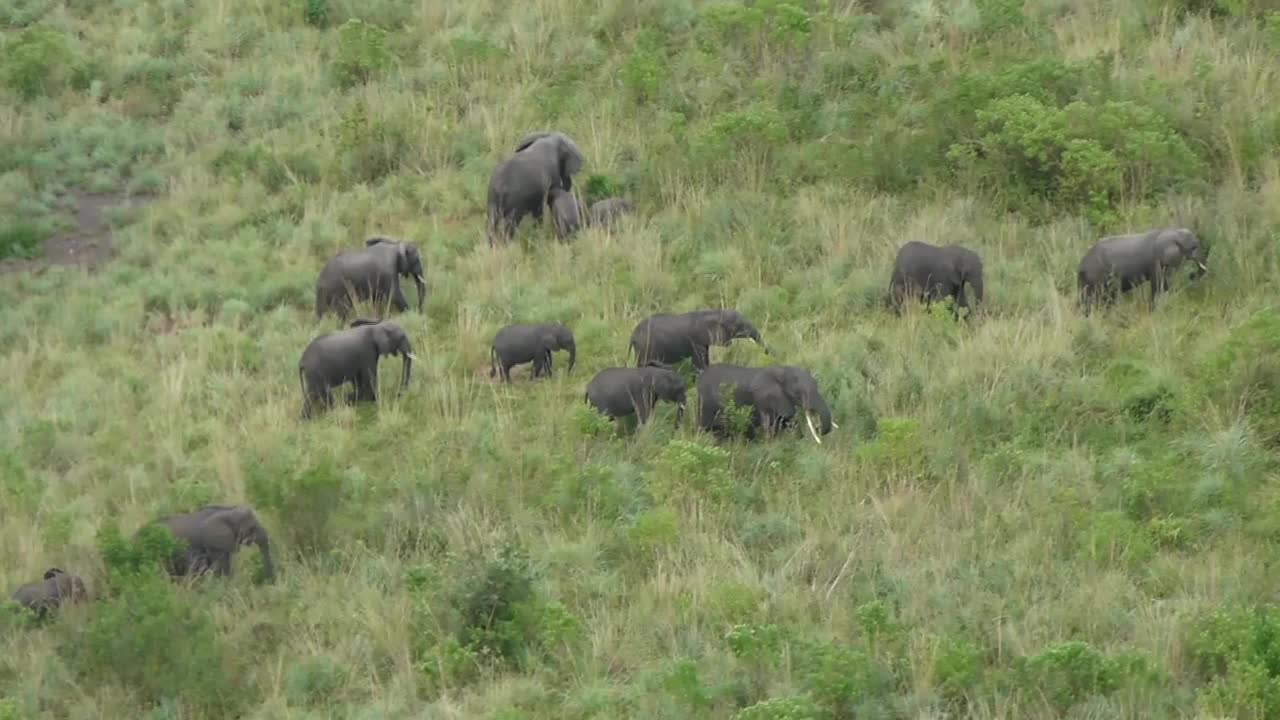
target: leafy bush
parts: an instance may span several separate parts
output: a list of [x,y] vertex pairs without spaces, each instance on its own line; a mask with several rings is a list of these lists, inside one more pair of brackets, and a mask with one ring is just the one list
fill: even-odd
[[725,448],[674,438],[660,453],[649,476],[649,486],[656,498],[667,501],[675,501],[700,496],[706,496],[713,499],[725,499],[734,487],[729,472],[730,454]]
[[1109,656],[1082,641],[1068,641],[1048,647],[1036,655],[1020,659],[1016,668],[1032,697],[1044,697],[1059,713],[1064,713],[1073,706],[1094,696],[1107,695],[1124,686],[1146,682],[1156,674],[1146,656],[1130,652]]
[[342,163],[342,171],[356,182],[374,182],[387,176],[400,167],[409,149],[409,138],[405,127],[394,119],[371,117],[366,101],[358,97],[343,116],[337,132],[337,145]]
[[1270,718],[1280,714],[1280,609],[1270,606],[1222,608],[1208,612],[1190,623],[1187,641],[1196,671],[1208,684],[1200,691],[1199,702],[1212,714],[1237,718]]
[[802,696],[772,698],[754,704],[741,710],[734,716],[734,720],[822,720],[829,716],[825,714],[809,699]]
[[332,457],[323,455],[318,461],[300,468],[293,466],[294,459],[289,453],[277,459],[255,464],[246,477],[246,489],[255,508],[271,510],[280,523],[277,533],[283,536],[286,544],[304,554],[325,554],[333,547],[336,515],[353,503],[345,478]]
[[27,28],[0,46],[0,72],[6,85],[16,92],[23,100],[31,100],[41,95],[51,94],[68,81],[78,56],[70,40],[63,34],[47,26],[36,25]]
[[302,8],[303,18],[305,23],[314,27],[322,29],[328,26],[330,18],[330,9],[329,0],[302,0]]
[[340,86],[347,88],[368,82],[393,64],[394,57],[387,45],[387,31],[373,24],[365,22],[357,18],[351,18],[339,28],[338,48],[333,63],[333,73]]

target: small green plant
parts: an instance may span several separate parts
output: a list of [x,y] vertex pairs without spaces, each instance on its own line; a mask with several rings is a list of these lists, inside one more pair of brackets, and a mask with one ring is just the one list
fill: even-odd
[[830,715],[821,711],[809,698],[801,696],[784,697],[772,698],[756,703],[741,710],[734,716],[734,720],[823,720]]
[[328,27],[331,12],[329,0],[302,0],[302,11],[304,22],[308,25],[321,29]]
[[389,175],[400,167],[410,149],[408,133],[402,124],[391,118],[371,117],[368,106],[363,98],[357,98],[343,116],[337,134],[337,144],[344,174],[358,182],[375,182]]
[[730,455],[725,448],[676,438],[672,440],[660,453],[651,473],[649,482],[651,490],[657,498],[670,501],[697,496],[704,496],[714,499],[725,499],[732,490],[732,480],[729,473]]
[[36,256],[47,234],[39,225],[31,222],[15,222],[0,226],[0,258],[12,257],[17,258],[31,258]]
[[1196,671],[1207,683],[1199,695],[1199,703],[1212,714],[1240,718],[1270,718],[1280,713],[1280,609],[1267,605],[1251,607],[1224,607],[1205,613],[1191,622],[1187,633],[1189,646]]
[[289,458],[257,465],[246,479],[246,489],[255,507],[271,510],[280,521],[282,533],[287,545],[304,554],[324,554],[332,547],[336,515],[352,501],[345,479],[331,456],[322,456],[318,461],[301,469],[290,467]]
[[352,17],[339,28],[339,38],[337,51],[333,64],[333,71],[336,79],[340,86],[347,88],[360,84],[367,83],[390,66],[395,59],[387,44],[385,29]]

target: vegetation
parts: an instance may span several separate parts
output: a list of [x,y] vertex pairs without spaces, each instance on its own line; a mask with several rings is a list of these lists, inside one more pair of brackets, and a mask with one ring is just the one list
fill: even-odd
[[[38,258],[42,240],[66,225],[66,197],[93,191],[152,196],[143,214],[114,233],[114,258],[92,274],[68,267],[0,275],[0,580],[5,594],[54,565],[84,576],[96,600],[43,623],[0,612],[0,718],[589,718],[1274,717],[1280,710],[1280,621],[1269,564],[1280,542],[1280,284],[1280,14],[1269,0],[865,0],[686,0],[192,3],[169,0],[0,0],[0,254]],[[774,356],[747,342],[712,350],[715,361],[802,364],[817,375],[840,427],[817,445],[801,434],[766,443],[713,443],[660,405],[652,425],[616,430],[582,405],[582,387],[597,369],[626,363],[626,338],[647,313],[732,305],[758,325]],[[307,341],[337,324],[312,316],[312,284],[326,257],[377,232],[421,243],[430,288],[426,312],[396,315],[419,353],[409,393],[395,397],[396,372],[382,372],[382,402],[301,421],[296,362]],[[490,250],[482,234],[488,175],[523,133],[549,127],[567,132],[588,155],[579,183],[588,201],[618,193],[634,199],[639,211],[616,236],[589,229],[564,244],[527,220],[512,245]],[[1192,226],[1210,247],[1210,275],[1192,285],[1183,273],[1152,313],[1141,291],[1105,313],[1082,317],[1074,303],[1076,261],[1099,236],[1169,224]],[[132,535],[149,518],[211,502],[250,502],[277,541],[278,581],[259,583],[249,548],[229,582],[171,583],[155,574],[156,539]],[[986,262],[989,315],[956,323],[941,306],[895,318],[882,305],[895,248],[910,238],[971,246]],[[488,380],[488,340],[504,323],[564,321],[580,348],[576,372],[503,387]]]

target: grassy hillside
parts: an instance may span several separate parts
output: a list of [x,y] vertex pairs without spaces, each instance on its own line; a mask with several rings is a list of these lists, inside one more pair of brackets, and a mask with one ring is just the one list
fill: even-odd
[[[12,255],[0,280],[0,582],[4,595],[54,565],[83,575],[97,599],[44,624],[0,613],[0,718],[738,718],[1260,718],[1280,715],[1280,608],[1275,608],[1280,466],[1280,13],[1270,0],[852,0],[352,1],[0,0],[0,255]],[[599,368],[625,364],[630,329],[648,313],[725,306],[743,311],[776,353],[745,343],[712,350],[717,362],[801,364],[816,373],[840,427],[819,446],[800,432],[768,443],[714,442],[674,423],[669,405],[641,432],[615,431],[581,404],[583,386]],[[382,402],[301,422],[296,362],[308,340],[339,325],[312,317],[312,286],[325,258],[376,233],[420,243],[430,284],[426,312],[395,315],[420,351],[408,393],[395,398],[399,360],[383,361]],[[615,236],[591,229],[558,244],[549,225],[522,224],[517,242],[492,251],[483,238],[488,175],[523,133],[551,127],[569,134],[588,156],[576,183],[588,199],[625,194],[639,211]],[[1210,275],[1193,286],[1183,272],[1152,313],[1143,292],[1089,318],[1075,308],[1075,263],[1099,236],[1169,224],[1193,227],[1210,249]],[[251,503],[274,536],[279,578],[258,583],[258,552],[244,549],[232,580],[179,586],[156,575],[153,545],[130,540],[147,519],[211,502]],[[971,246],[986,261],[988,316],[954,323],[943,308],[895,317],[881,306],[895,249],[909,238]],[[504,323],[564,321],[580,346],[574,374],[498,386],[488,378],[488,340]],[[63,263],[66,248],[87,248],[93,269]]]

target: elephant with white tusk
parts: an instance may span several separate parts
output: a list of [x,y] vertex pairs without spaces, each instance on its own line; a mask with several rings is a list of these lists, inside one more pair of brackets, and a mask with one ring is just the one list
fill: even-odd
[[304,402],[302,414],[303,419],[311,417],[314,404],[319,404],[327,408],[333,406],[332,389],[348,383],[354,384],[354,393],[347,399],[359,402],[377,402],[378,362],[383,355],[403,356],[403,369],[399,392],[403,392],[409,383],[412,361],[416,359],[410,342],[404,330],[394,322],[357,319],[346,329],[321,335],[313,339],[305,349],[299,361],[298,369]]
[[689,358],[696,372],[701,372],[710,362],[709,351],[711,345],[728,346],[733,339],[749,339],[760,345],[766,355],[770,354],[757,329],[735,309],[701,310],[678,314],[655,314],[640,322],[634,329],[629,342],[628,353],[635,352],[638,367],[652,360],[671,365]]
[[175,576],[193,576],[212,570],[216,576],[230,576],[232,557],[242,545],[253,544],[257,546],[263,563],[263,573],[267,580],[275,578],[267,531],[260,525],[255,513],[250,507],[235,505],[208,505],[190,513],[163,516],[152,522],[165,526],[184,546],[170,558],[170,573]]
[[510,240],[524,216],[529,215],[540,221],[551,190],[557,188],[566,192],[572,190],[572,176],[582,169],[584,156],[574,141],[563,133],[554,131],[541,131],[528,134],[516,143],[515,152],[496,167],[491,177],[488,189],[486,234],[491,248],[499,237],[505,242]]
[[[835,427],[830,410],[812,374],[803,368],[792,366],[774,366],[757,368],[726,364],[714,364],[706,368],[697,380],[698,411],[697,422],[699,429],[724,437],[729,432],[723,414],[723,392],[732,392],[733,402],[740,407],[749,407],[753,410],[746,437],[754,439],[761,429],[767,438],[793,425],[797,413],[803,413],[809,433],[817,443]],[[814,425],[813,415],[818,415],[820,429]]]
[[1149,307],[1153,309],[1158,294],[1166,289],[1170,274],[1188,259],[1197,266],[1192,275],[1193,280],[1207,273],[1207,250],[1191,230],[1184,228],[1161,228],[1133,234],[1107,236],[1096,242],[1082,257],[1077,270],[1079,301],[1086,315],[1100,301],[1110,303],[1121,293],[1126,293],[1146,282],[1151,284]]
[[604,369],[597,373],[588,384],[584,393],[584,401],[611,419],[635,415],[639,424],[647,423],[659,399],[677,404],[676,424],[680,424],[685,408],[687,391],[683,377],[667,366],[654,362],[638,368],[614,367]]
[[426,285],[420,253],[415,245],[382,237],[374,237],[366,240],[366,247],[340,253],[327,261],[316,282],[315,313],[318,319],[326,312],[335,312],[344,323],[353,310],[353,301],[371,300],[378,305],[389,300],[392,306],[399,312],[406,312],[409,306],[400,287],[400,276],[413,277],[417,288],[417,310],[422,313],[426,292]]

